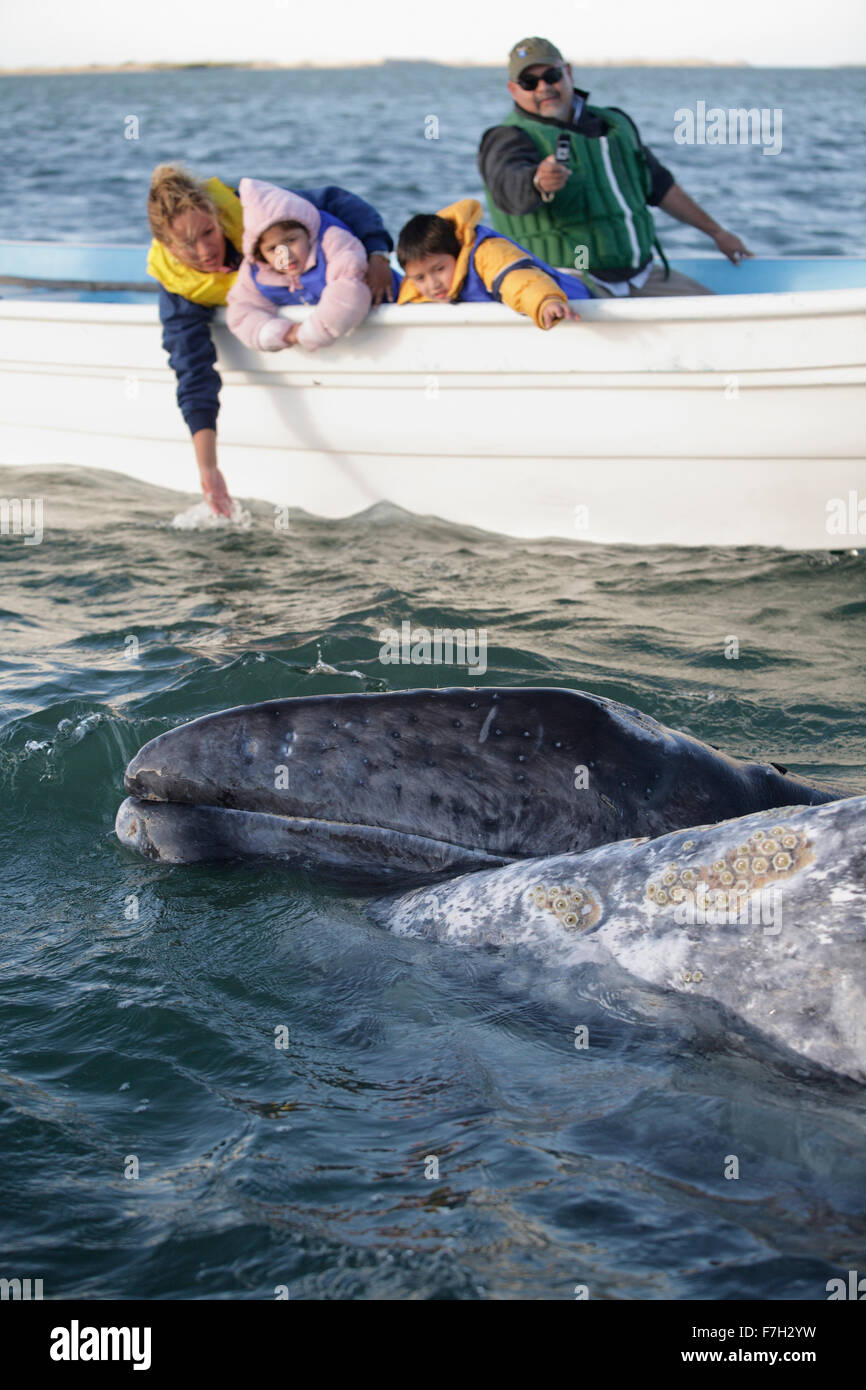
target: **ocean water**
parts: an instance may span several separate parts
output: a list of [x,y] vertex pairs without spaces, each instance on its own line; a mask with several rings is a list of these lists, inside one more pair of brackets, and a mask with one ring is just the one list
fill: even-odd
[[[475,158],[481,133],[501,120],[511,106],[500,69],[453,69],[434,64],[396,63],[373,69],[275,71],[205,70],[95,75],[0,76],[0,126],[4,174],[13,195],[0,200],[0,238],[137,242],[147,239],[145,204],[150,171],[158,162],[180,159],[205,176],[215,172],[230,183],[247,174],[305,188],[333,182],[356,192],[377,206],[393,235],[414,212],[434,210],[464,196],[484,197]],[[866,70],[574,68],[575,80],[597,104],[621,106],[635,119],[643,139],[691,195],[758,254],[863,254],[866,249],[866,188],[862,174]],[[760,144],[682,145],[674,141],[678,110],[695,110],[702,100],[708,108],[753,108],[780,113],[781,153],[764,155]],[[660,212],[656,219],[663,246],[671,252],[717,254],[708,238]]]
[[[824,1299],[826,1280],[863,1266],[865,1092],[852,1083],[816,1074],[708,1008],[586,971],[555,972],[508,952],[466,952],[392,937],[372,925],[362,897],[272,865],[161,867],[122,849],[111,832],[128,759],[149,738],[192,717],[234,704],[312,693],[395,689],[420,683],[418,668],[381,665],[379,631],[403,622],[488,629],[488,684],[569,685],[623,700],[729,751],[864,791],[866,560],[859,554],[618,547],[507,539],[382,507],[328,522],[294,511],[288,532],[274,531],[271,508],[251,503],[248,530],[178,531],[169,523],[196,499],[88,469],[0,470],[0,495],[45,497],[45,538],[39,546],[0,536],[0,932],[0,1273],[44,1280],[45,1297],[271,1299],[282,1285],[297,1299],[571,1299],[578,1284],[600,1299]],[[0,79],[0,129],[16,195],[0,201],[0,236],[143,241],[143,195],[152,163],[180,155],[204,171],[346,184],[378,204],[394,232],[409,213],[479,190],[473,159],[479,131],[502,111],[499,74],[399,65],[370,72],[204,72]],[[759,252],[863,253],[862,73],[606,70],[591,73],[593,96],[633,111],[647,140],[691,192]],[[784,108],[784,153],[670,146],[674,109],[697,102]],[[708,242],[664,219],[666,246],[704,250]],[[427,667],[424,685],[472,684],[466,669]],[[123,139],[127,115],[140,116],[140,141]],[[588,1025],[593,1046],[577,1052],[573,1028]],[[439,140],[424,140],[424,118],[439,114]],[[729,635],[740,639],[739,660],[723,657]],[[730,1154],[739,1157],[739,1179],[723,1176]]]

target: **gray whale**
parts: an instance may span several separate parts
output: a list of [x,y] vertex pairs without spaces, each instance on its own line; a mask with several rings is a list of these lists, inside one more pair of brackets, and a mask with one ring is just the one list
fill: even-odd
[[866,800],[793,777],[777,765],[743,762],[614,701],[568,689],[457,689],[288,699],[232,709],[188,723],[152,739],[131,761],[126,772],[127,797],[116,816],[119,839],[150,858],[173,863],[263,855],[355,882],[428,886],[367,904],[375,921],[396,933],[461,944],[519,948],[555,965],[612,960],[642,983],[708,998],[800,1057],[861,1081],[866,1080],[866,995],[863,964],[866,939]]
[[662,988],[711,999],[768,1038],[808,1060],[862,1082],[866,1081],[866,796],[821,805],[770,810],[645,841],[623,841],[579,854],[564,854],[468,875],[370,905],[375,920],[393,932],[466,946],[492,946],[524,949],[560,968],[572,963],[613,960],[637,979]]
[[115,830],[120,840],[150,858],[174,864],[260,854],[358,881],[410,883],[557,853],[576,853],[634,836],[657,837],[673,830],[771,808],[833,801],[846,793],[790,776],[781,767],[739,760],[620,703],[583,692],[546,688],[462,688],[322,696],[272,701],[211,714],[159,735],[140,750],[126,769],[127,798],[118,811]]

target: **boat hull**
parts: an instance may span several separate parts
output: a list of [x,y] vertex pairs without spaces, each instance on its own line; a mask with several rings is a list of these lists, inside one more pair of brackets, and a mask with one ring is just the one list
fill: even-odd
[[[606,543],[755,544],[811,549],[862,545],[866,513],[866,288],[580,303],[581,321],[544,333],[497,305],[386,307],[376,312],[350,339],[317,352],[250,353],[218,322],[214,329],[224,386],[219,426],[221,459],[232,493],[339,517],[384,500],[418,513],[520,536],[557,535]],[[50,297],[0,300],[0,364],[5,386],[0,422],[0,463],[105,466],[165,487],[196,489],[195,464],[175,401],[175,382],[161,347],[155,302],[59,302]]]

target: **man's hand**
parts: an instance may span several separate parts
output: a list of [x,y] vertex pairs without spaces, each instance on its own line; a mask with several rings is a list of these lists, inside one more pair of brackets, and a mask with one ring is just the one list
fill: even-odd
[[554,193],[560,190],[569,179],[571,172],[567,166],[557,161],[553,155],[548,155],[537,167],[533,180],[534,185],[539,192],[546,193]]
[[750,252],[741,240],[734,234],[729,232],[722,228],[714,234],[713,238],[719,250],[734,264],[739,264],[741,259],[753,257],[754,253]]
[[284,347],[290,347],[296,344],[301,325],[296,322],[292,322],[287,327],[284,336]]
[[550,328],[560,321],[569,319],[578,320],[580,316],[572,310],[569,305],[561,300],[552,298],[543,302],[541,308],[539,316],[541,327],[546,330]]
[[389,302],[393,302],[392,273],[390,263],[383,255],[373,253],[369,258],[367,268],[364,279],[371,291],[373,307],[380,305],[384,299]]
[[215,465],[209,469],[203,467],[200,471],[200,475],[203,494],[213,513],[217,515],[222,515],[230,518],[232,511],[232,500],[229,494],[225,480],[219,468]]
[[674,183],[660,201],[659,206],[670,215],[680,221],[695,227],[713,239],[720,251],[737,266],[741,259],[754,256],[739,238],[722,227],[693,200],[678,184]]

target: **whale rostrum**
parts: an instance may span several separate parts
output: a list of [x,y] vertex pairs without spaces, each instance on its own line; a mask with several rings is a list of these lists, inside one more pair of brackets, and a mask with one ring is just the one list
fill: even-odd
[[324,873],[385,882],[421,880],[593,847],[788,805],[822,804],[846,794],[790,775],[775,765],[740,761],[686,734],[667,728],[639,711],[594,694],[543,688],[461,688],[294,698],[235,708],[192,721],[155,737],[130,761],[124,781],[129,795],[117,814],[118,838],[149,857],[175,863],[253,855],[271,856]]

